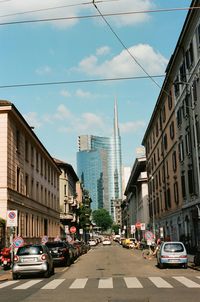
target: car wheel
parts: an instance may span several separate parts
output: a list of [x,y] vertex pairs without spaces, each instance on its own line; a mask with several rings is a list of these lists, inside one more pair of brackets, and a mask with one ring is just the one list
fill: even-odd
[[50,276],[49,266],[48,265],[47,270],[44,274],[44,278],[49,278]]
[[14,273],[12,274],[13,280],[17,280],[18,278],[18,274]]
[[162,269],[164,268],[164,264],[159,262],[158,265],[159,268]]
[[184,265],[183,263],[183,268],[186,269],[187,269],[188,266],[186,262]]

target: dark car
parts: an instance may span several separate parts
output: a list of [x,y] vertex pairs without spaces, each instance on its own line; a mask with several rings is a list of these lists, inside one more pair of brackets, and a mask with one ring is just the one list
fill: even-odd
[[16,255],[14,257],[14,263],[12,269],[12,275],[14,280],[18,279],[19,277],[24,275],[39,274],[43,274],[46,278],[50,277],[50,275],[54,274],[54,268],[53,259],[47,246],[40,244],[30,244],[18,248]]
[[72,257],[72,252],[64,241],[56,241],[52,242],[47,242],[45,243],[48,248],[49,249],[53,259],[54,265],[59,265],[70,266]]

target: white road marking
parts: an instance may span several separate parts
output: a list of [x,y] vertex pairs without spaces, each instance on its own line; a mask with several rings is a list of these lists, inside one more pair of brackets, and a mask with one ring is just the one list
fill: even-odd
[[51,281],[41,288],[44,289],[54,289],[58,287],[64,280],[65,282],[65,279],[55,279]]
[[160,277],[148,277],[149,281],[150,279],[152,283],[158,288],[173,288],[173,286],[166,281]]
[[3,288],[9,286],[18,282],[20,281],[18,280],[14,281],[7,281],[1,284],[0,283],[0,288]]
[[143,288],[143,287],[139,280],[135,277],[124,277],[124,280],[126,284],[127,288]]
[[103,278],[105,279],[100,279],[99,282],[98,288],[113,288],[113,282],[112,278]]
[[22,290],[29,288],[34,285],[44,280],[41,279],[39,280],[33,280],[26,282],[25,283],[14,288],[15,289],[19,290],[17,289],[24,289]]
[[84,288],[88,280],[88,278],[80,278],[82,279],[77,279],[73,282],[69,288],[72,289],[80,289]]
[[200,284],[197,283],[185,277],[181,276],[179,277],[173,277],[174,279],[178,281],[184,285],[189,288],[200,288]]

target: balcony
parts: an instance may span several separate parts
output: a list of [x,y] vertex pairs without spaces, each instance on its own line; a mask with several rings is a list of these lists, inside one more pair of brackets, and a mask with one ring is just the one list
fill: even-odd
[[72,213],[60,213],[60,219],[63,220],[73,220],[74,217]]

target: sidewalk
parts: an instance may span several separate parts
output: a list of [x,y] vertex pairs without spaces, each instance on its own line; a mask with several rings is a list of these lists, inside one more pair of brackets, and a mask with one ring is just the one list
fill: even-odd
[[3,281],[11,280],[12,278],[12,270],[8,270],[4,271],[0,266],[0,282]]

